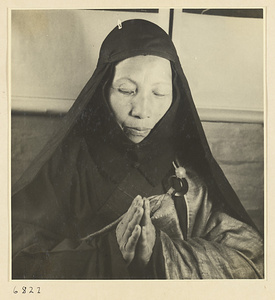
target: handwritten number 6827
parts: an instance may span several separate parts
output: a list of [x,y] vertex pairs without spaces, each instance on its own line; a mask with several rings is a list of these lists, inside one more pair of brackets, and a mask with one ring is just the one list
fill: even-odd
[[[30,286],[31,287],[22,286],[21,291],[22,294],[28,294],[26,293],[33,294],[35,293],[35,292],[34,288]],[[15,294],[18,294],[19,292],[17,288],[16,289],[16,285],[13,290],[14,295]],[[40,287],[37,287],[36,293],[40,294]]]

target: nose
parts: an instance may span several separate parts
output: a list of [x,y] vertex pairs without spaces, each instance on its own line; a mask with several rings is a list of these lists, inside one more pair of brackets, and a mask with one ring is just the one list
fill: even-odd
[[130,115],[137,118],[141,119],[150,118],[150,102],[148,96],[144,93],[138,92],[132,100],[132,108],[130,112]]

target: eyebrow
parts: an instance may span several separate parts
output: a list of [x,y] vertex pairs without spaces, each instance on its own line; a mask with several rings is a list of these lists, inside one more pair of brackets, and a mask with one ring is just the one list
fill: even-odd
[[[134,80],[128,77],[122,77],[118,79],[114,82],[122,81],[120,80],[125,80],[129,81],[137,86],[138,86],[138,83]],[[153,85],[165,84],[166,85],[170,84],[170,80],[162,80],[164,81],[155,82]],[[172,81],[171,82],[172,84]]]
[[137,82],[128,77],[123,77],[118,79],[114,82],[122,81],[120,80],[125,80],[129,81],[134,84],[137,85],[138,85]]

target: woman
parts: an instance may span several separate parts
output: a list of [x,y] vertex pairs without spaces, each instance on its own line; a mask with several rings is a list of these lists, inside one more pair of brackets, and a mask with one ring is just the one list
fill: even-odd
[[263,278],[263,243],[255,227],[211,154],[174,46],[167,34],[156,25],[144,20],[129,20],[113,30],[103,42],[96,70],[66,116],[62,127],[40,154],[34,163],[14,187],[12,204],[13,254],[13,278],[77,279],[144,278],[192,279],[227,278]]

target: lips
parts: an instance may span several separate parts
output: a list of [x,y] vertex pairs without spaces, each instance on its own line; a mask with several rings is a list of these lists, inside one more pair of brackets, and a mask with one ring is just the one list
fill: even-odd
[[124,126],[123,128],[124,132],[128,135],[139,136],[145,137],[146,136],[150,133],[151,129],[152,128],[140,127],[132,127]]

